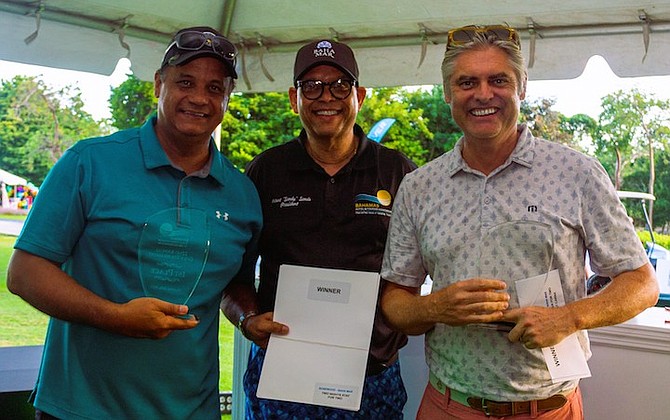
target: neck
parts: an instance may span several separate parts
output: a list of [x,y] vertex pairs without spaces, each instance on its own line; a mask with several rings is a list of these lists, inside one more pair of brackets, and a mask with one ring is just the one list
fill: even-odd
[[464,160],[471,168],[479,171],[486,175],[488,175],[503,164],[511,154],[516,146],[518,138],[516,136],[500,142],[490,141],[483,139],[465,139],[461,153]]
[[190,174],[203,168],[207,163],[209,159],[209,137],[205,143],[199,141],[193,143],[191,139],[186,139],[182,142],[177,143],[173,142],[165,142],[159,138],[161,146],[172,163],[183,170],[186,174]]
[[354,157],[357,151],[359,140],[355,137],[347,144],[342,146],[338,145],[321,145],[320,143],[308,140],[306,141],[305,146],[307,152],[314,161],[318,164],[330,175],[334,175]]

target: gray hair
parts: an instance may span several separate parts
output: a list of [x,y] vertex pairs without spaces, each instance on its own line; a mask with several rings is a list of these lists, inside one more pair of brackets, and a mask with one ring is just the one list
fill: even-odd
[[444,94],[450,94],[450,86],[449,82],[454,72],[455,62],[459,55],[467,51],[482,50],[493,47],[499,48],[507,55],[509,63],[512,67],[517,81],[518,89],[517,93],[520,94],[525,91],[527,80],[527,72],[524,58],[518,45],[511,41],[507,40],[502,40],[494,36],[490,36],[483,32],[477,32],[472,37],[472,41],[466,43],[454,45],[449,45],[445,52],[444,58],[441,67],[443,82]]

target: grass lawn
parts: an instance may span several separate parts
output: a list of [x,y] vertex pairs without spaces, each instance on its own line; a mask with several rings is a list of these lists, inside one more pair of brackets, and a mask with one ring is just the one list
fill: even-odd
[[[12,236],[0,235],[0,346],[5,347],[10,346],[39,345],[43,344],[48,321],[48,317],[35,309],[17,296],[10,293],[6,286],[6,276],[7,266],[14,242],[16,238]],[[222,320],[219,333],[220,351],[219,355],[221,375],[219,387],[221,391],[232,391],[233,357],[233,346],[234,328],[222,315]],[[223,416],[222,419],[227,419],[231,416]]]

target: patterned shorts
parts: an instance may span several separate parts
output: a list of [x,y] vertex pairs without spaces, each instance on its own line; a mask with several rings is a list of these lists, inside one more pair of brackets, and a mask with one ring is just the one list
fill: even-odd
[[257,398],[256,393],[265,354],[264,350],[255,345],[252,345],[247,369],[244,378],[244,388],[246,396],[245,416],[247,420],[284,419],[316,419],[320,420],[349,419],[364,419],[403,420],[403,408],[407,400],[407,396],[400,373],[400,366],[398,361],[379,375],[365,377],[363,392],[360,410],[355,412],[346,410],[307,404]]

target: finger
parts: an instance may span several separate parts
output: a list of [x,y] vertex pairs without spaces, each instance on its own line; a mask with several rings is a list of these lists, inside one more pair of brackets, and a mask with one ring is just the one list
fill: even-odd
[[169,320],[168,329],[180,330],[193,328],[199,324],[199,317],[195,314],[190,314],[188,306],[169,303],[159,301],[159,309],[166,315],[173,318]]
[[516,342],[518,341],[523,343],[524,341],[524,335],[525,331],[523,329],[520,325],[516,324],[516,326],[509,332],[508,337],[509,341],[512,342]]
[[180,315],[185,315],[187,314],[189,310],[188,306],[184,305],[176,305],[175,311]]
[[273,322],[272,329],[271,333],[281,335],[286,335],[289,333],[289,329],[287,325],[276,322]]
[[520,308],[513,308],[515,309],[510,309],[505,311],[503,314],[502,320],[504,321],[516,323],[521,319],[522,313],[522,309]]
[[473,290],[504,290],[507,288],[507,284],[504,281],[496,279],[487,279],[477,278],[479,279],[466,280],[465,285],[469,287]]
[[195,316],[187,318],[173,317],[169,325],[169,329],[176,330],[183,330],[190,329],[196,327],[199,323],[199,319]]
[[501,318],[509,306],[509,302],[506,300],[484,300],[468,305],[472,313],[479,315],[496,315],[497,318]]
[[178,317],[187,315],[189,310],[188,306],[176,304],[157,299],[152,298],[150,301],[157,310],[167,315]]
[[534,349],[539,347],[530,339],[524,339],[523,342],[524,347],[525,347],[528,349]]

